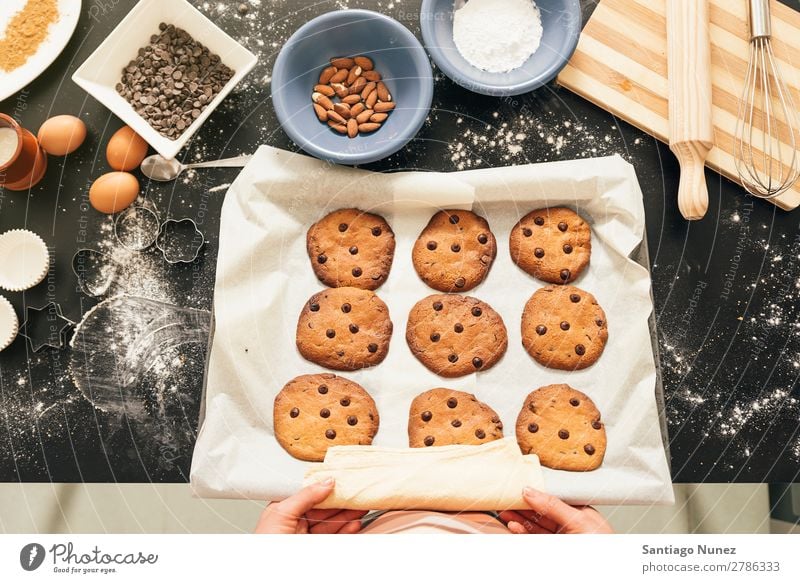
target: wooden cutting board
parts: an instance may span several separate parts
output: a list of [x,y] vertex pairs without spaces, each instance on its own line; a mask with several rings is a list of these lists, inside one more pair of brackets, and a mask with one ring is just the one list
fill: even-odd
[[[668,142],[668,114],[667,45],[665,12],[666,0],[601,0],[584,28],[575,53],[558,78],[560,84],[664,142]],[[713,96],[714,147],[707,160],[707,166],[739,183],[732,153],[739,100],[749,59],[749,31],[746,0],[709,0]],[[790,86],[795,105],[800,108],[800,13],[773,0],[771,4],[773,33],[772,45],[785,81]],[[782,209],[791,210],[800,205],[800,181],[794,188],[771,200]]]

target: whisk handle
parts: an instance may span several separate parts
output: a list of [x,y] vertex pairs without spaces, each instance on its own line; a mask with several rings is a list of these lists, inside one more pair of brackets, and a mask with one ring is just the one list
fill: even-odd
[[697,220],[703,218],[708,208],[708,193],[704,169],[706,158],[711,148],[711,144],[702,142],[683,142],[670,145],[671,150],[675,153],[680,165],[680,179],[678,191],[678,206],[681,213],[687,220]]

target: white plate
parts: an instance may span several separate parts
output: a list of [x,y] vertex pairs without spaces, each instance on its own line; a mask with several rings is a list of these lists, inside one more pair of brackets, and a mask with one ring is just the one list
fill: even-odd
[[[50,26],[49,34],[35,54],[31,56],[25,64],[10,72],[0,72],[0,102],[25,87],[39,76],[61,53],[72,36],[78,23],[81,10],[81,0],[59,0],[58,4],[59,12],[59,19]],[[0,5],[0,36],[4,35],[7,25],[17,12],[25,6],[27,0],[1,0]]]

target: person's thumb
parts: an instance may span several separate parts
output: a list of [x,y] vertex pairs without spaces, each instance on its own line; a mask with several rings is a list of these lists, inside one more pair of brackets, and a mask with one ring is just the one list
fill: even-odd
[[297,518],[301,517],[316,505],[324,501],[333,491],[335,484],[335,480],[331,477],[322,482],[310,485],[280,503],[280,510],[282,514]]
[[523,498],[530,508],[540,515],[549,519],[561,526],[569,525],[579,517],[580,513],[574,508],[556,497],[532,488],[528,487],[523,489]]

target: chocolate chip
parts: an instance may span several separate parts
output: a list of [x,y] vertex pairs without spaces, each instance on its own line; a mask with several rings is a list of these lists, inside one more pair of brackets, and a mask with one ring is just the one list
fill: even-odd
[[538,432],[539,428],[538,424],[534,423],[530,423],[528,426],[528,431],[532,433],[534,433]]
[[443,309],[443,305],[442,302],[438,301],[435,301],[433,304],[433,309],[436,311],[440,311]]
[[534,256],[538,258],[540,258],[544,257],[545,253],[543,248],[535,248],[534,252]]
[[335,330],[331,329],[327,329],[326,332],[326,336],[331,339],[335,337],[336,335],[336,334]]
[[376,353],[378,349],[378,348],[377,344],[373,343],[370,343],[367,348],[370,353]]
[[475,436],[479,439],[484,439],[485,437],[485,432],[481,429],[477,429],[475,432]]
[[455,287],[459,288],[463,288],[465,286],[466,282],[465,278],[461,277],[460,277],[456,279],[454,283]]
[[586,350],[584,345],[578,343],[575,347],[575,353],[580,356],[584,355]]
[[571,254],[573,250],[572,246],[570,244],[567,244],[563,245],[563,250],[565,254]]
[[592,422],[592,425],[593,429],[598,430],[602,429],[602,424],[598,421],[596,420]]
[[382,230],[381,227],[373,227],[371,231],[373,236],[377,237],[381,235],[382,234]]
[[290,410],[290,416],[291,418],[295,418],[299,416],[300,412],[298,408],[295,407]]
[[499,417],[495,415],[495,416],[492,417],[491,422],[494,423],[499,423],[500,421]]
[[480,307],[473,307],[471,312],[473,316],[478,317],[479,317],[482,315],[482,311]]
[[349,398],[345,397],[340,400],[340,405],[344,407],[345,407],[349,406],[351,402]]
[[522,229],[523,235],[526,237],[531,237],[533,233],[531,229],[526,227]]
[[424,445],[427,446],[431,446],[434,444],[435,440],[436,439],[432,436],[426,436],[424,440]]
[[459,222],[460,218],[458,215],[451,215],[449,218],[450,223],[452,224],[456,224]]
[[569,280],[571,273],[569,269],[562,269],[560,273],[560,278],[565,281]]
[[351,309],[352,309],[350,304],[348,303],[344,303],[341,307],[341,311],[345,313],[350,313]]
[[541,336],[542,335],[546,334],[547,330],[547,327],[543,325],[538,325],[536,328],[536,333]]
[[456,354],[452,354],[448,356],[448,360],[450,363],[454,363],[458,361],[458,357]]
[[571,405],[575,407],[579,406],[580,402],[577,398],[571,398],[569,402],[570,402]]
[[325,433],[326,438],[327,438],[331,440],[335,439],[336,435],[336,434],[335,430],[331,429],[327,429]]
[[565,440],[569,438],[569,433],[570,432],[565,429],[560,429],[558,432],[559,439],[560,438],[564,440]]
[[325,418],[331,417],[330,416],[330,410],[326,408],[324,408],[320,410],[320,417]]
[[355,426],[358,422],[358,420],[356,416],[351,415],[347,417],[347,421],[348,425],[353,426]]
[[457,407],[458,403],[458,402],[457,398],[453,397],[449,397],[447,401],[447,406],[452,409]]
[[340,232],[344,232],[347,231],[348,227],[348,224],[344,223],[340,223],[342,224],[339,224],[338,229]]
[[352,255],[354,255],[358,254],[358,247],[356,246],[351,246],[349,249],[349,253]]
[[456,419],[452,421],[451,420],[451,425],[456,428],[461,426],[462,424],[462,422],[460,420]]
[[440,334],[435,332],[430,335],[430,340],[433,342],[438,342],[440,339]]
[[572,293],[574,294],[570,294],[570,301],[574,303],[578,303],[580,300],[581,299],[579,295]]
[[558,229],[562,232],[566,232],[568,227],[567,223],[562,221],[558,223]]
[[460,252],[461,248],[459,244],[455,243],[451,245],[451,251],[456,252]]
[[591,444],[587,444],[584,446],[584,450],[587,455],[593,455],[595,452],[595,448]]
[[349,327],[349,331],[354,334],[358,333],[359,329],[359,327],[358,326],[354,324],[350,324]]
[[320,385],[318,388],[319,395],[320,394],[327,394],[328,390],[328,387],[325,385]]
[[598,318],[597,320],[596,318],[596,323],[598,327],[602,327],[604,323],[603,320]]
[[425,422],[431,421],[432,417],[432,412],[428,411],[424,411],[421,415],[421,419]]
[[427,249],[432,251],[436,249],[438,245],[436,241],[429,241],[426,246],[427,246]]
[[570,329],[570,325],[569,322],[565,321],[562,321],[560,324],[560,328],[565,331],[569,330]]
[[315,312],[319,311],[320,307],[318,303],[310,303],[309,306],[310,311]]
[[540,216],[538,216],[534,218],[534,223],[539,226],[542,226],[544,223],[544,218]]
[[327,256],[323,254],[319,254],[321,255],[318,255],[317,260],[319,264],[323,264],[326,263],[327,259]]
[[363,273],[361,268],[357,267],[356,267],[352,269],[352,275],[355,277],[360,277],[362,274]]
[[484,244],[488,243],[488,239],[487,235],[482,233],[482,234],[479,235],[477,239],[478,239],[479,243]]
[[464,329],[463,325],[459,323],[456,323],[454,326],[454,331],[457,333],[462,333]]
[[481,358],[477,357],[472,358],[472,363],[475,368],[480,368],[483,366],[483,362]]

